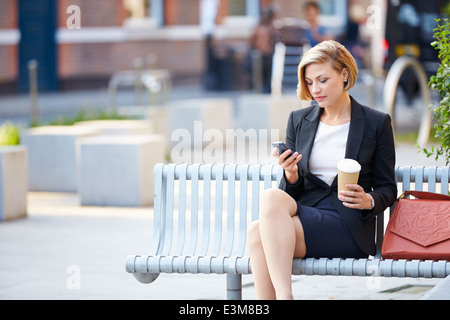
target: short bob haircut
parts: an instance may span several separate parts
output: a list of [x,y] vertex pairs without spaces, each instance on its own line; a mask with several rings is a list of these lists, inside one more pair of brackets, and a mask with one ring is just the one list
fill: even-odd
[[353,57],[347,49],[343,45],[336,41],[328,40],[320,43],[313,47],[305,53],[298,67],[298,78],[297,95],[300,100],[313,100],[313,98],[309,91],[308,87],[305,80],[305,69],[309,64],[318,63],[330,62],[333,69],[340,73],[345,68],[348,72],[348,81],[344,85],[344,90],[346,91],[352,88],[356,81],[358,73],[358,69],[355,61]]

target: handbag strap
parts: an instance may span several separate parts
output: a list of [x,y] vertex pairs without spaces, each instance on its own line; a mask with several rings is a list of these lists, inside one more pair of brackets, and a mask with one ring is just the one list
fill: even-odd
[[450,196],[442,194],[429,192],[423,191],[414,191],[410,190],[412,191],[404,191],[400,197],[398,198],[400,199],[404,199],[411,195],[419,199],[441,200],[445,200],[450,201]]

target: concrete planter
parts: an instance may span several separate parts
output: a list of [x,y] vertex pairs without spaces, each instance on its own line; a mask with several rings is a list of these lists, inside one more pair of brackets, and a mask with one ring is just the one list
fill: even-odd
[[108,136],[93,137],[82,141],[80,148],[80,191],[81,205],[86,206],[148,206],[153,204],[154,186],[153,167],[158,163],[164,162],[165,147],[163,135],[113,135]]
[[5,147],[0,147],[0,221],[15,220],[15,219],[24,218],[27,216],[27,203],[28,181],[28,154],[26,146],[7,146]]
[[89,120],[85,121],[81,121],[74,124],[76,126],[81,126],[94,129],[100,131],[101,135],[129,135],[150,134],[152,133],[151,129],[150,122],[146,120]]
[[29,190],[43,192],[77,192],[78,188],[77,178],[78,166],[78,151],[80,142],[85,138],[99,135],[101,131],[90,128],[86,128],[82,126],[44,126],[31,129],[24,133],[22,137],[22,143],[28,148],[29,160]]
[[[233,119],[233,100],[226,98],[208,98],[204,99],[185,99],[181,101],[177,101],[172,103],[168,113],[170,125],[171,144],[179,146],[183,145],[187,147],[201,147],[213,144],[220,148],[226,146],[226,131],[234,128]],[[212,133],[222,139],[213,139],[213,141],[204,141],[204,133],[210,129],[214,129]],[[190,139],[179,141],[180,136],[190,135]]]

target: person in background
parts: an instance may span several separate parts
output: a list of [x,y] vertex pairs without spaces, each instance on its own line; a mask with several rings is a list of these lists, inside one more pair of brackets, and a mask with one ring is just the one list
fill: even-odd
[[355,1],[356,2],[352,2],[349,8],[347,26],[346,30],[345,45],[355,59],[357,63],[359,69],[367,67],[368,63],[368,54],[365,52],[368,45],[368,39],[367,34],[364,33],[364,26],[366,23],[366,13],[363,6]]
[[327,40],[332,40],[333,38],[331,35],[327,34],[326,29],[322,26],[319,25],[318,18],[320,14],[320,8],[318,4],[313,1],[308,1],[304,6],[305,15],[306,19],[310,26],[309,30],[306,30],[305,35],[311,46],[312,47],[321,42]]
[[[271,93],[271,87],[272,63],[275,43],[276,41],[275,30],[273,23],[275,16],[275,11],[271,7],[262,12],[260,22],[254,30],[250,39],[250,46],[251,50],[248,59],[251,60],[247,63],[251,65],[252,53],[256,50],[260,52],[262,60],[262,85],[263,93]],[[253,66],[248,69],[252,70]]]

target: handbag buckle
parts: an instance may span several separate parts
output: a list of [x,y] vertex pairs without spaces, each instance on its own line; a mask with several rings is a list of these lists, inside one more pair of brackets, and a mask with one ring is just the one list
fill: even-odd
[[398,200],[405,199],[407,199],[408,195],[408,191],[404,191],[398,198]]

